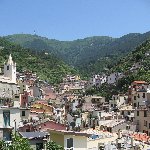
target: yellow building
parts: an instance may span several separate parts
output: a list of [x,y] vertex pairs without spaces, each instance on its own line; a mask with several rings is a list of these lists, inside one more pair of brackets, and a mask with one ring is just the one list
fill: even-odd
[[65,150],[98,150],[100,144],[105,143],[107,144],[109,142],[114,141],[116,140],[118,136],[115,134],[108,133],[100,131],[99,132],[95,130],[91,130],[91,133],[88,129],[88,131],[80,132],[71,131],[57,130],[49,130],[50,134],[50,140],[54,141],[55,142],[59,145],[63,146]]

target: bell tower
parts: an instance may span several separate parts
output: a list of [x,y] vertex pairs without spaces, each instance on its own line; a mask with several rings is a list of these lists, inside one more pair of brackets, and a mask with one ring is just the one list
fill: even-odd
[[16,64],[17,63],[13,62],[11,54],[10,53],[8,61],[6,61],[8,62],[4,64],[4,77],[8,77],[11,81],[12,83],[16,83]]

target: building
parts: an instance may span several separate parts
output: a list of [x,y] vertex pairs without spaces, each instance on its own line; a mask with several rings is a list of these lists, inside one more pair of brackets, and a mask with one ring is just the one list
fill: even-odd
[[122,106],[119,110],[120,110],[120,114],[123,115],[124,118],[128,121],[133,121],[134,119],[134,113],[135,109],[131,106],[133,105],[126,105]]
[[103,75],[93,75],[93,76],[90,80],[90,85],[93,86],[99,86],[103,84],[104,82],[105,84],[107,80],[107,76]]
[[128,95],[128,103],[134,105],[132,106],[137,107],[145,105],[147,100],[147,96],[146,94],[149,87],[148,83],[144,81],[135,81],[131,83],[131,86],[129,86]]
[[31,96],[35,97],[36,98],[43,98],[42,90],[39,86],[35,85],[34,86],[30,86],[29,89],[31,92]]
[[57,130],[49,130],[51,136],[51,140],[64,147],[65,150],[98,150],[100,148],[100,144],[108,144],[108,143],[116,140],[117,139],[117,135],[115,133],[113,134],[106,132],[95,130],[90,129],[88,130],[87,130],[80,132]]
[[4,106],[0,108],[0,116],[1,120],[0,125],[0,139],[2,140],[9,141],[11,140],[11,136],[12,132],[13,129],[17,131],[17,130],[21,125],[24,121],[29,119],[30,109],[25,108],[11,107]]
[[109,101],[111,109],[112,108],[119,108],[120,106],[125,104],[128,96],[124,95],[113,95],[111,100]]
[[0,97],[2,98],[6,98],[6,97],[10,98],[13,96],[11,95],[18,94],[19,92],[19,88],[16,82],[16,64],[17,63],[13,62],[11,55],[11,53],[8,60],[5,64],[4,62],[4,75],[1,75],[0,78]]
[[112,73],[108,76],[107,77],[107,83],[109,84],[113,84],[117,82],[117,81],[123,77],[124,77],[123,73],[116,72],[118,73]]
[[39,132],[35,131],[37,132],[20,132],[18,133],[22,136],[21,137],[28,139],[30,145],[33,150],[39,150],[44,149],[45,144],[49,138],[49,133],[45,132]]

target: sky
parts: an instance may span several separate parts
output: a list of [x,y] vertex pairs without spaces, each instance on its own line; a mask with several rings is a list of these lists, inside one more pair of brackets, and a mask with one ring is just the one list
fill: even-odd
[[92,36],[103,36],[120,37],[126,34],[131,33],[142,33],[150,31],[150,0],[0,0],[0,36],[23,33],[26,34],[34,34],[34,30],[37,35],[46,37],[50,39],[64,40],[72,40],[79,39]]

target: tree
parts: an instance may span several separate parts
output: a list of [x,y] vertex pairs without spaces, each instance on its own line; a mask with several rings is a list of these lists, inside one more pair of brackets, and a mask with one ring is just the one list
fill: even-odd
[[0,141],[0,150],[6,150],[6,145],[4,141]]
[[50,141],[46,143],[46,150],[64,150],[62,146],[58,145],[53,141]]
[[12,138],[12,143],[11,144],[7,144],[3,141],[0,141],[0,150],[33,150],[30,145],[27,139],[23,138],[18,135],[14,136],[14,134]]

